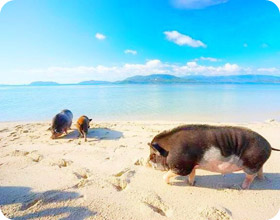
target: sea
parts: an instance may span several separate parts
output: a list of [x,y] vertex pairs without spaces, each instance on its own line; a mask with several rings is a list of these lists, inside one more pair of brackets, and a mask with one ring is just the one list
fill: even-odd
[[270,120],[280,120],[280,85],[274,84],[166,84],[162,85],[140,84],[108,84],[104,85],[77,85],[43,86],[0,86],[0,122],[19,121],[51,121],[54,115],[63,109],[67,109],[71,110],[75,119],[82,115],[86,115],[96,121],[178,121],[187,123],[196,122],[260,122]]

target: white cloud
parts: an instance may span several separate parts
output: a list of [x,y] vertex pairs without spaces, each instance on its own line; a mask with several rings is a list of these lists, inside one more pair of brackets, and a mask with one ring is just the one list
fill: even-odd
[[267,0],[275,4],[277,7],[280,13],[280,4],[279,0]]
[[100,33],[96,33],[95,37],[99,40],[103,40],[107,37],[106,36]]
[[211,57],[202,57],[194,59],[194,61],[199,61],[200,60],[204,61],[217,62],[221,61],[221,59],[219,59]]
[[137,51],[135,50],[128,49],[124,51],[125,54],[129,54],[136,55],[137,53]]
[[45,69],[17,70],[18,74],[24,74],[28,79],[32,79],[32,81],[54,81],[62,83],[71,83],[78,82],[86,80],[104,80],[111,81],[122,80],[128,77],[136,75],[165,74],[170,74],[178,76],[193,75],[205,75],[209,76],[224,75],[236,75],[246,73],[250,71],[250,69],[246,69],[241,67],[236,64],[227,63],[223,65],[216,66],[206,65],[200,65],[194,61],[188,62],[182,65],[176,64],[164,63],[157,59],[149,60],[143,64],[135,63],[127,63],[123,65],[109,66],[100,65],[94,66],[61,67],[50,67]]
[[211,66],[199,65],[197,62],[193,61],[191,62],[187,62],[186,65],[180,66],[176,66],[173,68],[173,72],[177,74],[175,75],[205,75],[209,76],[213,75],[217,76],[218,75],[235,75],[242,74],[243,70],[243,69],[236,64],[233,64],[227,63],[221,66]]
[[279,72],[279,69],[278,69],[274,67],[270,68],[258,68],[257,71],[260,72],[274,73]]
[[181,46],[186,45],[188,46],[197,48],[198,47],[206,47],[206,45],[202,42],[199,40],[192,39],[191,37],[180,33],[177,31],[165,31],[164,33],[169,41],[174,42],[176,44]]
[[1,11],[5,4],[6,4],[11,1],[13,0],[1,0],[0,3],[0,13]]
[[171,0],[172,4],[176,7],[178,8],[189,9],[200,9],[215,5],[216,5],[220,4],[225,3],[229,0]]
[[128,76],[141,75],[160,74],[166,73],[167,70],[166,70],[164,66],[165,66],[160,60],[154,59],[156,60],[150,60],[148,61],[144,64],[126,64],[122,66],[124,67],[120,67],[120,71],[128,75]]

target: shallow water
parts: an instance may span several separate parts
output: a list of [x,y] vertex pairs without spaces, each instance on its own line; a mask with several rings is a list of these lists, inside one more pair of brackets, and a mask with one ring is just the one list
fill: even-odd
[[186,84],[182,85],[123,85],[69,86],[22,86],[0,87],[0,121],[28,121],[49,120],[57,113],[61,110],[66,108],[71,110],[74,114],[74,118],[84,114],[96,120],[152,120],[200,121],[233,122],[231,121],[243,122],[262,121],[273,118],[280,120],[280,85],[262,84],[205,84],[193,85]]

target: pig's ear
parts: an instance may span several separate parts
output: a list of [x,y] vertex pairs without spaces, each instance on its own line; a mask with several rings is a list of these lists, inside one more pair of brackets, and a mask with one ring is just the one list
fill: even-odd
[[152,143],[154,144],[151,144],[151,147],[156,150],[159,155],[160,156],[167,157],[169,153],[169,152],[164,149],[156,143]]
[[89,119],[90,123],[92,120],[93,119]]

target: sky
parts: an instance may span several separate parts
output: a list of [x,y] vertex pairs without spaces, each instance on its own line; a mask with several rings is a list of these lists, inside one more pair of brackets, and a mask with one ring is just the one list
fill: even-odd
[[165,74],[172,74],[177,76],[192,75],[229,75],[252,74],[280,75],[280,12],[276,5],[266,0],[80,0],[13,0],[3,4],[8,0],[0,0],[0,7],[3,6],[0,12],[0,84],[25,84],[34,81],[55,81],[61,83],[73,83],[88,80],[103,80],[112,81],[121,80],[134,75]]

